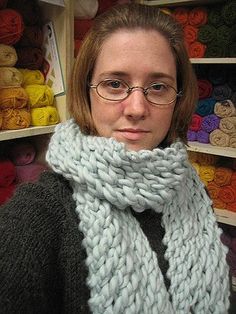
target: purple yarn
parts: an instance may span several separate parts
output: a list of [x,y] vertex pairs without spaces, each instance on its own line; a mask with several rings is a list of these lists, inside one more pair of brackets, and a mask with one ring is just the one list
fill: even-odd
[[197,133],[197,141],[201,143],[209,143],[209,133],[203,130],[199,130]]
[[204,116],[202,121],[201,128],[202,130],[207,132],[209,133],[218,128],[219,126],[220,121],[220,117],[219,117],[214,114],[209,114],[211,115]]
[[188,130],[187,133],[187,140],[190,141],[196,141],[197,139],[197,132],[190,130]]

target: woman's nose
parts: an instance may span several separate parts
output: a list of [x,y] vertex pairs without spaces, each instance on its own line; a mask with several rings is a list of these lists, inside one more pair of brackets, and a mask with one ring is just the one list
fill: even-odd
[[148,115],[149,109],[149,104],[146,98],[142,89],[134,89],[136,90],[132,90],[132,91],[128,97],[125,100],[124,115],[126,115],[128,117],[136,120],[143,119]]

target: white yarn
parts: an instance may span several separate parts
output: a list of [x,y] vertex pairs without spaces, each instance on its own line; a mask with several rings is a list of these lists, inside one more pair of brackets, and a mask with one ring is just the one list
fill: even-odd
[[[61,174],[70,181],[74,191],[73,196],[76,202],[76,210],[80,219],[79,229],[85,234],[83,243],[87,253],[86,263],[89,270],[88,283],[91,293],[89,304],[92,312],[98,314],[110,313],[115,314],[185,314],[190,313],[205,314],[212,313],[225,314],[229,306],[229,293],[228,270],[225,258],[226,250],[220,240],[220,232],[211,208],[211,202],[206,193],[203,185],[188,161],[186,149],[181,142],[173,143],[169,148],[135,152],[127,151],[123,144],[112,139],[82,135],[75,121],[71,120],[58,126],[51,140],[47,154],[47,159],[54,171]],[[170,289],[166,289],[156,254],[152,250],[147,239],[130,210],[134,205],[138,210],[150,208],[163,214],[162,222],[165,229],[164,243],[167,247],[165,257],[170,262],[167,275],[170,280]]]
[[76,0],[74,3],[74,17],[80,19],[92,19],[96,16],[98,9],[99,5],[98,0]]

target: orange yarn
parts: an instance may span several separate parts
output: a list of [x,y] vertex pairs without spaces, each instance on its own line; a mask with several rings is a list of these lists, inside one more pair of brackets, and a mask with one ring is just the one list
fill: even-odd
[[230,203],[226,205],[226,209],[230,211],[236,212],[236,202],[232,202],[234,203]]
[[2,110],[3,120],[2,125],[2,129],[5,130],[21,129],[26,128],[30,126],[31,118],[31,116],[29,110],[24,108],[25,109],[8,109]]
[[181,7],[176,8],[173,12],[173,15],[175,18],[180,24],[185,25],[188,23],[189,11],[187,8]]
[[0,42],[7,45],[12,45],[19,41],[23,33],[24,27],[22,16],[16,11],[12,9],[2,9],[4,10],[0,10]]
[[225,186],[221,187],[218,195],[218,198],[222,201],[228,204],[229,203],[231,203],[236,202],[236,191],[232,186],[228,185],[229,186]]
[[205,7],[196,7],[191,10],[190,9],[189,16],[189,24],[194,26],[199,27],[205,24],[206,24],[208,15]]
[[216,199],[218,196],[218,195],[220,188],[216,183],[212,181],[213,182],[209,182],[207,185],[207,189],[209,194],[212,199]]
[[21,87],[16,87],[12,88],[8,88],[0,89],[0,109],[17,108],[19,109],[22,108],[26,107],[28,103],[28,96],[25,90]]
[[230,184],[232,175],[233,174],[233,170],[229,168],[223,167],[219,167],[215,169],[214,182],[220,187]]
[[226,203],[219,199],[213,199],[213,206],[218,209],[225,209],[226,207]]

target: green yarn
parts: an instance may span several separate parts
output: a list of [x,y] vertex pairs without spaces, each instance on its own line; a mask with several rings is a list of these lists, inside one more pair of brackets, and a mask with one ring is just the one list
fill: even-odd
[[216,39],[218,43],[222,45],[226,45],[229,44],[231,35],[231,29],[230,27],[226,25],[221,25],[223,26],[218,27],[215,36],[216,34]]
[[206,49],[205,56],[206,57],[216,58],[225,57],[228,55],[228,46],[226,45],[221,45],[223,44],[216,41],[215,41],[208,44]]
[[[73,119],[58,125],[50,142],[46,158],[53,170],[69,180],[74,192],[73,196],[76,203],[76,211],[80,219],[79,229],[84,235],[83,244],[87,253],[86,264],[89,270],[87,283],[90,290],[89,306],[93,314],[180,314],[193,313],[204,314],[209,313],[220,314],[226,313],[229,306],[229,294],[228,267],[225,260],[227,250],[220,241],[220,230],[217,225],[211,206],[211,202],[194,169],[190,166],[186,149],[183,143],[177,142],[164,149],[157,148],[151,151],[144,150],[136,152],[126,150],[124,144],[116,142],[115,139],[83,135]],[[162,223],[165,229],[163,243],[167,246],[165,257],[169,262],[167,276],[171,282],[168,292],[165,286],[162,273],[158,265],[158,257],[153,251],[138,222],[130,211],[130,207],[139,212],[149,209],[162,213]]]
[[225,24],[229,25],[230,26],[234,26],[232,25],[236,24],[236,1],[234,0],[225,4],[222,9],[222,16]]
[[224,24],[224,23],[221,12],[222,10],[222,6],[218,6],[214,7],[211,6],[208,12],[208,23],[213,26],[218,27]]
[[198,33],[198,39],[201,43],[206,44],[210,43],[211,42],[215,39],[217,30],[216,29],[213,25],[207,24],[200,27]]

